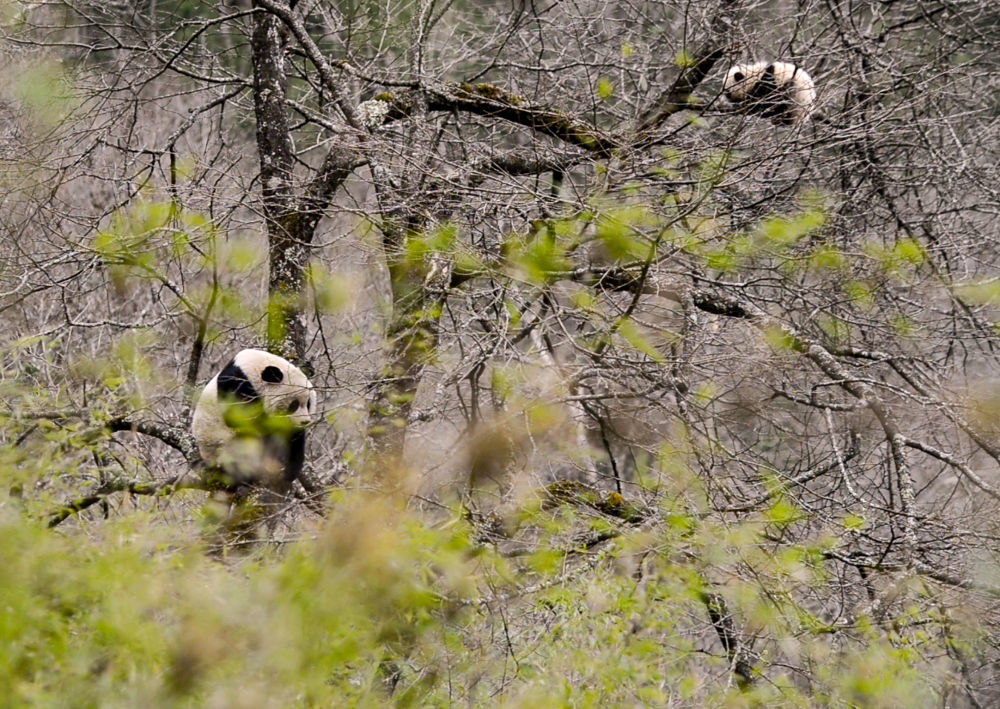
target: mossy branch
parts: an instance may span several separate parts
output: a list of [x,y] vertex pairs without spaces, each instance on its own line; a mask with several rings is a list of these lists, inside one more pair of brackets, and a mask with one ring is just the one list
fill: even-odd
[[60,508],[49,516],[48,527],[52,528],[57,526],[69,517],[105,500],[111,495],[118,492],[127,492],[132,495],[151,496],[167,496],[180,489],[210,489],[199,479],[184,480],[182,476],[178,476],[170,480],[161,482],[137,481],[121,478],[113,478],[102,482],[92,494],[76,498],[66,503]]
[[628,502],[618,492],[606,492],[595,489],[576,481],[562,480],[550,484],[539,491],[543,509],[550,509],[562,504],[569,504],[593,509],[627,523],[634,524],[644,521],[647,516],[640,508]]
[[463,82],[444,84],[424,89],[395,93],[383,93],[372,99],[387,102],[388,109],[383,118],[384,122],[404,119],[414,114],[423,101],[428,111],[449,112],[459,111],[510,122],[576,146],[600,157],[607,157],[623,146],[618,140],[581,121],[553,108],[530,103],[524,98],[489,83],[472,84]]
[[195,466],[199,464],[201,460],[194,437],[185,429],[133,418],[129,416],[124,416],[110,419],[105,426],[110,432],[131,432],[140,433],[155,438],[179,451],[190,465]]
[[706,608],[713,627],[728,657],[738,685],[741,690],[747,690],[754,682],[758,673],[753,667],[751,650],[737,629],[735,620],[724,597],[717,593],[709,591],[700,591],[699,598]]

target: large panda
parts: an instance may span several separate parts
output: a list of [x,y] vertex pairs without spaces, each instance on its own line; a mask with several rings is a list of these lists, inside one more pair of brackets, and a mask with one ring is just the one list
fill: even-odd
[[788,62],[758,62],[747,64],[737,64],[730,68],[725,79],[723,91],[727,99],[748,112],[771,118],[774,122],[787,125],[799,124],[808,118],[814,107],[816,96],[815,83],[804,69]]
[[197,403],[192,420],[192,430],[202,458],[210,468],[223,474],[222,484],[230,490],[256,484],[275,491],[287,491],[292,481],[301,473],[305,452],[305,429],[311,421],[316,407],[316,395],[310,381],[300,369],[279,356],[258,349],[246,349],[239,352],[205,387]]

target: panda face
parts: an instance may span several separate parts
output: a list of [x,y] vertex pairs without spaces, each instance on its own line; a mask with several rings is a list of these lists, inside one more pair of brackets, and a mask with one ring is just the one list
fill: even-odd
[[731,67],[724,82],[724,93],[729,100],[737,103],[746,100],[753,91],[763,72],[761,67],[757,65],[738,64]]

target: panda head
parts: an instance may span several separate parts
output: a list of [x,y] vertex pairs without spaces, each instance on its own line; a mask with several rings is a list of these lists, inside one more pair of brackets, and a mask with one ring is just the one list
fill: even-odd
[[304,430],[312,420],[316,407],[316,395],[311,383],[300,369],[283,358],[261,350],[246,349],[239,352],[205,387],[197,403],[192,422],[192,430],[203,459],[208,465],[218,465],[224,461],[235,440],[276,435],[288,440],[294,432]]
[[761,80],[767,67],[765,63],[758,62],[749,64],[736,64],[730,68],[725,79],[723,91],[727,99],[735,103],[739,103],[745,101],[753,95],[758,84]]
[[303,428],[311,422],[316,400],[316,396],[310,381],[300,369],[283,358],[261,350],[245,349],[238,353],[215,378],[217,395],[221,400],[236,403],[259,405],[266,414],[284,417],[297,427]]

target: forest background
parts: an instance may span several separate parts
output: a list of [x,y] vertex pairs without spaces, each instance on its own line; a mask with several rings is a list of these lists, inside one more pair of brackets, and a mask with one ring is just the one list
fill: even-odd
[[[7,2],[0,3],[0,323],[0,526],[0,692],[15,706],[886,706],[990,707],[999,702],[1000,310],[998,151],[1000,9],[986,0],[711,0],[315,0]],[[321,399],[302,478],[247,544],[224,543],[188,421],[197,391],[238,349],[263,346],[308,369]],[[819,106],[811,121],[788,127],[734,109],[720,94],[730,64],[755,59],[793,61],[816,79]]]

